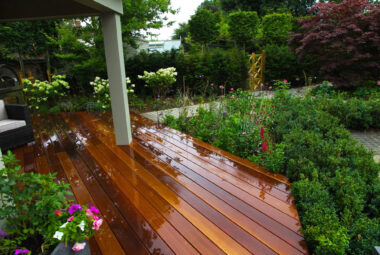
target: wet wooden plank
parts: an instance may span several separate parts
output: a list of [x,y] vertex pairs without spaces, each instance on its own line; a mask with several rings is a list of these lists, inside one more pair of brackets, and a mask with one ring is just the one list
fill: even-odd
[[[57,155],[62,165],[64,170],[68,176],[69,182],[78,201],[82,205],[91,203],[95,206],[97,206],[92,197],[86,188],[79,175],[76,169],[69,158],[66,152],[61,152],[57,154]],[[100,248],[103,254],[113,254],[117,255],[121,254],[125,254],[119,243],[115,237],[107,222],[104,222],[101,228],[101,231],[97,232],[95,237]]]
[[[109,159],[110,153],[105,153],[100,148],[104,146],[100,141],[95,141],[96,147],[92,142],[97,138],[85,135],[91,132],[85,132],[78,128],[75,128],[74,133],[76,133],[86,147],[89,152],[106,171],[109,176],[118,186],[119,189],[126,195],[127,195],[133,204],[150,224],[161,236],[175,253],[180,254],[198,254],[194,247],[187,242],[175,229],[171,224],[167,224],[165,219],[135,188],[130,182],[132,180],[126,180],[120,172],[125,172],[126,168],[125,165],[121,167],[117,165],[115,167],[115,159]],[[67,118],[63,117],[70,127],[77,127],[80,121],[79,120],[75,121],[75,117],[71,115]],[[167,208],[163,208],[166,214],[169,212]],[[133,177],[136,181],[136,177]]]
[[[162,127],[167,131],[178,136],[180,140],[187,140],[209,150],[217,154],[225,157],[236,163],[249,169],[248,173],[251,171],[256,171],[267,176],[276,180],[290,187],[290,182],[286,177],[282,175],[269,172],[260,166],[227,152],[213,146],[197,139],[190,136],[182,133],[176,130],[165,127]],[[136,120],[144,123],[144,124],[153,126],[154,124],[149,120],[139,115],[131,113],[132,120]],[[109,113],[104,114],[106,117]]]
[[[215,203],[218,205],[214,208],[217,209],[231,219],[242,228],[254,236],[259,236],[254,232],[259,232],[260,240],[264,243],[270,244],[276,250],[283,253],[301,254],[298,251],[282,240],[268,231],[264,229],[256,223],[252,222],[250,219],[233,208],[225,204],[219,199],[219,200],[211,196],[207,196],[204,200],[210,204]],[[177,191],[182,197],[194,207],[204,214],[209,216],[209,220],[216,221],[219,219],[218,224],[219,227],[223,226],[223,221],[226,221],[221,214],[207,206],[203,201],[198,200],[193,194],[182,187],[172,180],[169,180],[168,176],[157,171],[152,164],[140,164],[145,166],[153,175],[168,187],[171,187],[173,191]],[[260,242],[256,241],[258,239],[251,238],[250,242],[253,246],[255,250],[263,254],[265,253],[265,249]],[[229,224],[233,227],[224,229],[230,234],[237,228],[237,226]],[[137,162],[142,163],[142,160],[137,160],[136,155],[132,150],[129,155]],[[104,143],[111,141],[111,137],[105,137]],[[245,234],[241,232],[235,237],[240,238]],[[118,155],[122,158],[127,159],[122,154]],[[119,148],[109,148],[116,151]],[[204,195],[206,191],[202,189]],[[299,245],[296,241],[294,245]],[[103,126],[101,130],[105,129]],[[185,185],[188,189],[189,186]],[[86,125],[89,122],[85,122]],[[261,250],[259,249],[261,244]]]
[[[140,239],[144,242],[145,246],[153,253],[156,251],[165,251],[166,255],[171,253],[167,246],[161,239],[152,237],[156,234],[150,230],[145,221],[135,221],[142,218],[137,213],[131,210],[129,203],[126,199],[120,196],[120,191],[116,189],[115,185],[105,180],[107,188],[103,190],[105,183],[102,181],[107,174],[101,173],[100,166],[96,164],[96,160],[89,155],[81,142],[71,136],[61,130],[57,132],[67,152],[76,168],[81,170],[78,172],[87,188],[102,212],[106,212],[105,217],[109,223],[112,230],[127,253],[128,254],[145,254],[147,252],[136,236],[136,233],[131,229],[130,224],[134,229],[138,231]],[[113,198],[119,198],[116,200],[110,200]],[[69,133],[71,131],[65,128]],[[63,128],[63,123],[61,123]]]
[[[245,215],[240,213],[234,208],[227,206],[222,199],[217,198],[207,191],[208,187],[203,188],[197,185],[193,182],[189,180],[185,183],[183,181],[187,179],[181,178],[179,179],[177,175],[173,174],[173,178],[188,188],[220,212],[224,214],[238,224],[244,229],[249,232],[254,236],[258,237],[261,241],[270,245],[278,252],[283,253],[289,253],[298,254],[292,247],[276,236],[270,233],[269,230],[265,229],[257,223],[252,221]],[[154,174],[162,182],[167,186],[172,188],[174,190],[181,190],[181,187],[172,182],[172,180],[168,180],[168,176],[162,174],[155,169],[159,164],[158,160],[153,159],[151,163],[140,164],[147,167],[150,173]],[[305,245],[301,236],[282,226],[282,230],[286,230],[284,232],[280,232],[282,238],[301,251],[305,251]],[[148,152],[142,157],[138,157],[138,153],[133,150],[131,151],[129,147],[136,148],[137,144],[133,142],[131,146],[123,146],[123,148],[137,163],[146,162],[145,158],[149,158]],[[104,143],[112,141],[112,137],[105,137]],[[181,191],[181,196],[183,197],[185,192],[191,198],[191,194],[185,191]],[[271,229],[280,225],[278,224],[274,226],[268,225],[267,227]],[[96,130],[105,130],[104,125],[102,128]],[[257,252],[259,245],[255,244]],[[212,213],[208,212],[207,215],[213,215]],[[214,214],[213,219],[217,218]],[[89,120],[89,119],[83,116],[83,118]],[[103,135],[107,136],[108,132]],[[192,203],[193,207],[194,203]]]

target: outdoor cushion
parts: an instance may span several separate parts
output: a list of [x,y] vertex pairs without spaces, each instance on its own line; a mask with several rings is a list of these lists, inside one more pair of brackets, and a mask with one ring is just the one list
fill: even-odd
[[0,100],[0,121],[3,120],[8,119],[8,117],[5,107],[4,101],[2,100]]
[[15,120],[7,119],[5,120],[0,120],[0,133],[4,132],[18,128],[26,126],[26,121],[22,120]]

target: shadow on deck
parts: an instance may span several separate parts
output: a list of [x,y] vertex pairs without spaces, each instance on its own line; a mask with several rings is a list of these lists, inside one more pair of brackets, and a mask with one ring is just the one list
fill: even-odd
[[37,171],[41,173],[56,172],[59,179],[70,183],[76,201],[82,204],[93,203],[100,209],[105,221],[100,232],[90,241],[92,254],[247,254],[308,254],[306,244],[300,232],[300,222],[293,198],[290,192],[290,183],[285,177],[267,172],[261,167],[174,130],[164,127],[159,128],[151,122],[137,115],[132,115],[133,133],[134,142],[128,146],[116,146],[113,131],[111,113],[72,113],[56,115],[32,116],[36,142],[27,146],[13,150],[20,161],[24,171]]

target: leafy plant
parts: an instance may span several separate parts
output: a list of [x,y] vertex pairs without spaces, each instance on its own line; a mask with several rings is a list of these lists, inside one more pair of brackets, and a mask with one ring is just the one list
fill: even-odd
[[67,96],[67,92],[70,87],[67,81],[65,81],[66,75],[54,75],[51,82],[47,81],[41,81],[37,80],[33,82],[27,79],[23,79],[24,88],[23,90],[25,94],[30,108],[37,110],[39,109],[41,105],[56,106],[57,102],[61,100]]
[[42,175],[33,173],[24,173],[20,172],[21,167],[17,163],[17,161],[12,153],[8,152],[8,154],[3,156],[3,160],[6,167],[0,170],[0,197],[2,204],[0,211],[0,219],[5,219],[7,224],[5,230],[8,235],[8,237],[0,241],[5,247],[10,252],[19,247],[26,247],[37,253],[43,252],[50,245],[44,239],[52,230],[57,223],[53,208],[58,208],[63,207],[66,203],[66,196],[71,193],[68,191],[69,185],[63,182],[57,184],[55,181],[55,174]]

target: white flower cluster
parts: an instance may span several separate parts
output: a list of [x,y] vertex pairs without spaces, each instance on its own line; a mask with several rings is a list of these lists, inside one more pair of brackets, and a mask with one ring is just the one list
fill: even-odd
[[154,91],[153,91],[156,96],[163,96],[169,92],[171,86],[176,82],[176,77],[178,73],[177,73],[175,68],[173,67],[168,67],[170,68],[160,69],[156,72],[150,72],[144,71],[144,75],[139,75],[138,78],[141,79],[145,80],[146,84],[147,87],[151,87]]
[[[110,101],[109,84],[109,80],[107,79],[102,79],[99,77],[95,77],[94,81],[90,82],[90,84],[94,89],[94,93],[97,103],[101,104],[101,108],[105,109],[110,107]],[[130,93],[134,93],[135,84],[131,84],[131,81],[129,77],[126,77],[126,86],[127,84],[126,92],[132,94]]]
[[47,81],[43,81],[35,80],[34,83],[27,79],[23,80],[24,89],[22,90],[26,93],[29,103],[32,108],[39,109],[39,104],[42,102],[46,102],[50,100],[53,100],[66,95],[65,90],[70,89],[69,83],[64,80],[67,77],[63,75],[56,75],[52,77],[52,82]]

